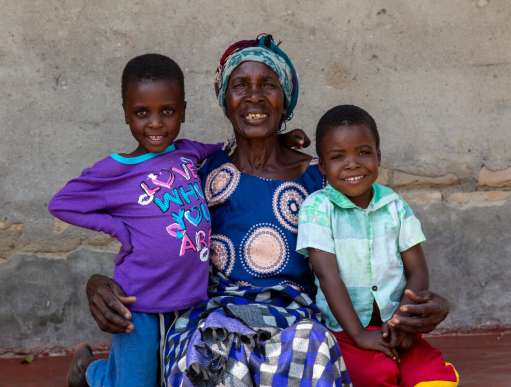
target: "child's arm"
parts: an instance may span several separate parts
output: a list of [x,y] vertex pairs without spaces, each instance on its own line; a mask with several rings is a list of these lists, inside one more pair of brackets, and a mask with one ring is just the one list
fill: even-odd
[[129,233],[124,223],[107,212],[108,209],[107,200],[108,193],[98,188],[106,186],[106,179],[95,175],[90,169],[86,169],[80,176],[71,180],[58,192],[54,196],[48,204],[48,209],[51,214],[67,223],[93,230],[107,233],[117,238],[122,243],[121,254],[119,258],[129,254],[132,248]]
[[[301,129],[294,129],[286,133],[281,133],[278,137],[280,142],[286,147],[291,148],[295,148],[300,149],[308,147],[310,144],[310,140],[306,133]],[[199,165],[201,163],[212,154],[222,149],[229,151],[232,144],[226,143],[209,144],[196,141],[188,140],[193,143],[199,154],[198,161]]]
[[[422,291],[427,290],[429,285],[429,278],[427,265],[420,243],[402,252],[401,255],[407,280],[407,284],[406,288],[411,290],[415,293]],[[386,323],[383,331],[385,339],[388,341],[390,346],[394,348],[398,348],[404,350],[411,346],[415,338],[415,334],[411,334],[400,330],[395,327],[394,320],[395,316],[404,315],[400,309],[402,305],[409,305],[412,301],[405,290],[400,302],[400,306],[391,320]]]
[[207,158],[214,153],[224,148],[225,143],[220,143],[212,144],[204,143],[192,140],[185,140],[192,144],[194,148],[197,153],[197,161],[199,165]]
[[307,148],[311,142],[304,130],[299,128],[296,128],[288,132],[279,134],[279,140],[285,147],[289,148],[293,148],[300,149]]
[[334,254],[326,252],[313,248],[309,248],[308,252],[313,271],[319,279],[320,285],[331,311],[338,322],[347,334],[351,337],[358,347],[373,350],[380,351],[392,358],[397,358],[397,354],[383,338],[380,331],[371,331],[366,329],[362,326],[350,300],[347,289],[340,276],[336,258]]
[[[424,254],[421,245],[417,244],[401,253],[407,282],[406,288],[411,290],[416,293],[424,290],[428,290],[429,284],[429,279],[428,270]],[[412,302],[405,291],[401,299],[400,305],[404,305]]]

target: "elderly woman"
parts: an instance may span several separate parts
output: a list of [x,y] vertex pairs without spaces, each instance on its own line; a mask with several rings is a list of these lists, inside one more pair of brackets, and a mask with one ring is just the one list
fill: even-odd
[[217,72],[216,88],[218,99],[233,127],[236,146],[231,156],[222,150],[211,156],[201,170],[205,193],[212,217],[211,256],[213,271],[210,281],[210,302],[189,311],[179,318],[169,333],[165,357],[168,384],[174,386],[189,378],[194,385],[222,383],[229,386],[272,385],[340,385],[349,384],[338,346],[329,332],[319,322],[321,317],[313,302],[315,291],[314,281],[307,261],[295,252],[298,208],[307,195],[323,186],[323,177],[310,156],[282,146],[278,140],[278,134],[284,122],[291,117],[298,97],[297,77],[292,63],[269,35],[262,35],[258,40],[238,42],[226,50]]
[[[298,80],[293,64],[269,35],[262,35],[255,40],[238,42],[228,48],[221,58],[215,85],[218,100],[233,127],[236,146],[231,154],[221,151],[211,156],[201,170],[204,191],[212,216],[211,257],[213,268],[210,280],[210,300],[181,314],[168,332],[164,352],[164,376],[168,386],[192,385],[259,386],[284,385],[349,385],[350,381],[338,346],[333,337],[320,322],[321,316],[314,303],[316,288],[307,260],[295,252],[297,232],[297,217],[300,205],[307,195],[323,186],[325,181],[314,160],[310,156],[283,146],[277,137],[285,122],[291,118],[298,96]],[[88,282],[88,294],[92,312],[101,327],[109,331],[122,330],[130,323],[124,318],[126,314],[115,295],[120,290],[106,277],[95,276]],[[400,328],[421,333],[433,329],[447,314],[446,301],[430,293],[414,297],[415,305],[407,305],[407,314],[399,317]]]

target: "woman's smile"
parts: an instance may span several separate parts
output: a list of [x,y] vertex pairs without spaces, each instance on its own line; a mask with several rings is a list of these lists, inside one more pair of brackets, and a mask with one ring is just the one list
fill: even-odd
[[249,112],[244,115],[244,119],[246,123],[246,124],[255,126],[260,125],[264,123],[268,117],[268,113],[258,112]]

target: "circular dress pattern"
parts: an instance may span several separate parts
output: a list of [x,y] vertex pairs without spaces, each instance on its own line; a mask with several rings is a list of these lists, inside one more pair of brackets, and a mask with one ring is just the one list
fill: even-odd
[[234,267],[235,259],[235,250],[234,246],[232,242],[227,236],[216,234],[211,236],[210,252],[211,260],[214,265],[218,270],[222,272],[227,276],[231,274]]
[[205,195],[209,206],[217,205],[225,201],[236,189],[240,180],[240,171],[231,163],[225,163],[220,166],[209,173],[206,179],[205,186]]
[[289,259],[289,249],[284,235],[274,225],[267,223],[262,223],[251,227],[243,239],[241,245],[241,260],[246,270],[252,275],[259,277],[268,277],[279,273],[286,265]]
[[300,207],[303,202],[308,195],[307,190],[300,184],[292,182],[285,182],[276,189],[273,196],[272,204],[274,215],[282,226],[294,233],[298,233],[298,215]]

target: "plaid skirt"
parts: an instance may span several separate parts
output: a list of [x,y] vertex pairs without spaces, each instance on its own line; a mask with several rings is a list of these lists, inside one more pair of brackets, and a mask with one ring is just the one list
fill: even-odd
[[334,337],[321,323],[321,314],[308,295],[291,286],[281,285],[263,288],[238,286],[219,273],[210,278],[210,299],[182,314],[167,333],[164,348],[164,379],[167,387],[192,386],[295,386],[299,387],[318,386],[352,386],[339,346]]

